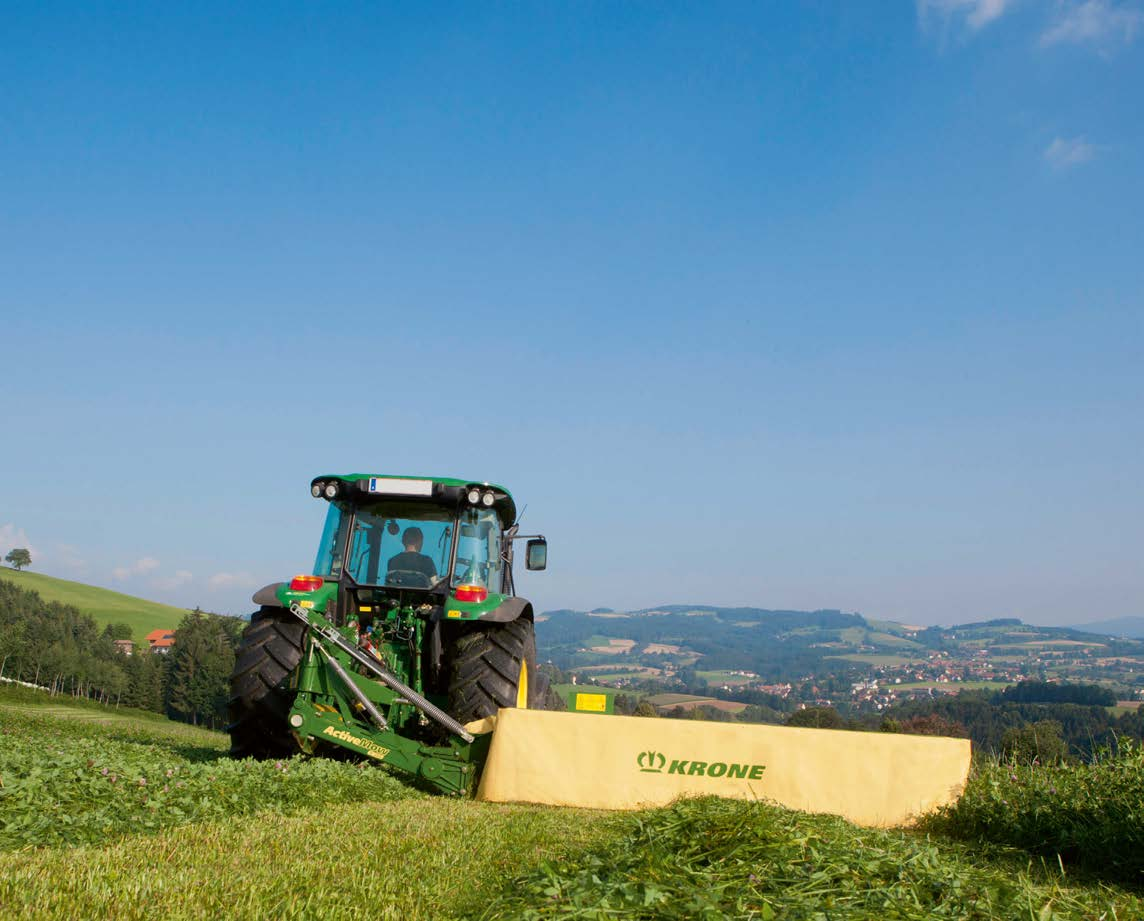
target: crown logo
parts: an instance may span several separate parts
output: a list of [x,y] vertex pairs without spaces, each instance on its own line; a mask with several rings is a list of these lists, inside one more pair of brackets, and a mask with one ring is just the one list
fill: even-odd
[[661,773],[666,761],[665,756],[661,753],[651,750],[640,752],[637,757],[637,764],[642,772],[657,773]]

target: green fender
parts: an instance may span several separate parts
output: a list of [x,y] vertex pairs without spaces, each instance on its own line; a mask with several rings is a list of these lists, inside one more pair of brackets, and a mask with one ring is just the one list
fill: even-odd
[[494,622],[511,622],[523,617],[530,621],[534,619],[532,604],[526,599],[518,597],[512,597],[506,599],[498,606],[480,614],[476,619],[481,621]]

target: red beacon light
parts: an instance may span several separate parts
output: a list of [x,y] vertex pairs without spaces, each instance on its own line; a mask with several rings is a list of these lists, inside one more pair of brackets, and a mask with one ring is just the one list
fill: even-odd
[[457,600],[463,602],[482,602],[486,600],[488,596],[488,590],[483,586],[471,584],[463,584],[456,587],[454,594]]
[[322,587],[324,581],[322,577],[310,575],[297,575],[290,581],[290,590],[294,592],[312,592]]

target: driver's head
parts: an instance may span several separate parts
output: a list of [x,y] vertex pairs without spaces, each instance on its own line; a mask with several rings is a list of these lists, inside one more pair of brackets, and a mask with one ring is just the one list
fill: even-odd
[[403,532],[402,541],[403,546],[407,551],[420,552],[423,545],[423,533],[418,527],[409,527]]

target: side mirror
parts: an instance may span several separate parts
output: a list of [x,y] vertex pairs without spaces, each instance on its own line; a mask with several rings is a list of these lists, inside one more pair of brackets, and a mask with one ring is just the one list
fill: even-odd
[[545,570],[547,563],[547,544],[544,538],[528,540],[526,547],[526,570]]

